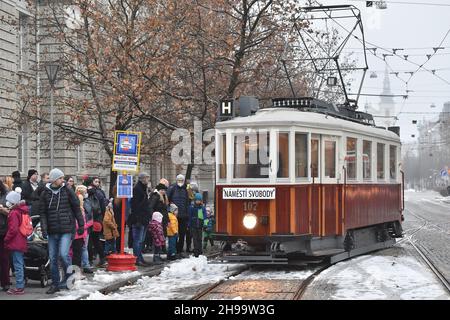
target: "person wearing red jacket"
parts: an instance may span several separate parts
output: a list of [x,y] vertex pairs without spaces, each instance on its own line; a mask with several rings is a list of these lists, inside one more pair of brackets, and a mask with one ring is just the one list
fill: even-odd
[[6,204],[10,211],[8,218],[8,228],[4,240],[5,248],[11,252],[15,272],[16,284],[16,288],[10,288],[7,292],[7,294],[16,295],[20,295],[24,294],[24,288],[25,284],[24,277],[24,260],[23,256],[27,249],[27,241],[26,236],[22,235],[19,229],[24,215],[28,215],[29,211],[28,207],[24,201],[21,201],[21,188],[18,187],[7,195],[6,200]]

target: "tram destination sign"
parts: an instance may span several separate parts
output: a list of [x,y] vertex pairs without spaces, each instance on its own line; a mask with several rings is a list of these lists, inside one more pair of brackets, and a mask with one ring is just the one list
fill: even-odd
[[222,198],[225,199],[275,199],[276,193],[276,188],[223,188],[222,193]]

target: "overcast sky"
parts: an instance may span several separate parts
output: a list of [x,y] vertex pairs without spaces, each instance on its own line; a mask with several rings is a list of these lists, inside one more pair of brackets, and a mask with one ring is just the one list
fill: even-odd
[[[399,48],[406,50],[397,51],[398,56],[408,55],[408,60],[421,64],[427,61],[427,54],[433,54],[433,47],[437,47],[450,29],[450,0],[399,0],[394,2],[441,4],[440,6],[417,4],[403,4],[386,1],[387,9],[366,8],[366,1],[352,0],[343,1],[339,0],[322,0],[323,5],[342,4],[352,4],[361,10],[365,33],[366,41],[386,49]],[[436,70],[436,74],[445,80],[440,79],[428,72],[422,70],[416,73],[408,82],[408,90],[413,90],[409,94],[409,98],[404,101],[401,97],[393,99],[396,103],[396,113],[403,112],[398,115],[397,125],[401,125],[401,138],[404,143],[408,143],[417,139],[417,126],[412,124],[412,120],[436,119],[443,106],[444,102],[450,101],[450,32],[441,46],[446,49],[436,51],[438,52],[423,66],[430,70]],[[369,70],[377,72],[377,78],[369,78],[371,72],[367,74],[362,93],[381,93],[383,86],[384,72],[386,65],[381,54],[388,52],[377,49],[378,58],[368,53]],[[406,81],[411,75],[401,72],[398,76],[389,74],[392,94],[406,95]],[[409,71],[415,71],[418,67],[398,57],[386,57],[387,63],[394,72]],[[359,104],[361,110],[368,101],[376,110],[380,101],[380,97],[361,97]],[[357,56],[362,58],[362,50],[353,50]],[[356,91],[358,85],[352,85],[352,91]],[[354,42],[346,47],[356,48]],[[435,104],[436,108],[430,108],[431,104]],[[421,114],[412,114],[406,112],[417,112]],[[411,134],[416,134],[416,138],[412,138]],[[370,48],[374,46],[366,44]],[[397,77],[403,78],[403,82]]]

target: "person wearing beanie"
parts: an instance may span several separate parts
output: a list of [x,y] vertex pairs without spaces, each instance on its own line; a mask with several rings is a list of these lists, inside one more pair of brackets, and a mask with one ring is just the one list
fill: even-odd
[[[153,212],[157,212],[161,213],[163,217],[162,224],[164,236],[167,236],[167,228],[169,221],[168,211],[167,209],[169,202],[166,193],[167,187],[164,183],[159,183],[155,188],[155,190],[151,193],[149,201],[150,203],[150,210],[153,214]],[[166,253],[167,251],[165,243],[161,248],[162,253]]]
[[28,205],[21,201],[21,188],[17,187],[15,190],[10,192],[6,197],[6,204],[10,209],[7,221],[8,226],[7,228],[7,232],[4,238],[4,247],[10,252],[15,272],[16,284],[16,288],[10,288],[7,292],[7,294],[16,295],[20,295],[24,294],[25,281],[24,272],[24,254],[27,250],[27,237],[20,232],[20,226],[25,216],[29,215]]
[[[61,289],[67,289],[66,281],[68,277],[67,268],[73,263],[69,254],[70,245],[75,234],[84,235],[84,219],[80,207],[80,202],[73,190],[66,187],[63,179],[65,174],[60,170],[54,167],[49,174],[49,181],[41,195],[39,204],[41,228],[43,236],[48,238],[48,245],[52,283],[51,288],[45,293],[53,294]],[[61,260],[64,273],[64,278],[60,280],[59,265]],[[76,220],[78,224],[78,229],[76,229]]]
[[178,219],[177,221],[178,207],[174,204],[170,204],[168,216],[169,218],[169,223],[167,227],[168,246],[168,250],[167,254],[168,260],[175,260],[177,256],[176,248],[176,244],[178,236]]
[[163,216],[160,212],[156,211],[152,213],[152,220],[149,226],[149,231],[152,236],[153,245],[155,249],[153,257],[153,261],[156,265],[162,263],[162,259],[160,255],[161,255],[162,247],[165,246],[165,241],[162,223]]
[[197,257],[202,253],[202,234],[204,223],[204,221],[207,217],[206,213],[206,209],[203,203],[203,196],[199,193],[195,193],[195,199],[194,203],[190,206],[189,211],[189,224],[188,222],[189,229],[193,238],[194,248],[194,256]]
[[178,174],[176,179],[176,183],[172,184],[167,192],[168,198],[170,203],[174,203],[178,208],[178,221],[179,231],[177,243],[177,253],[182,255],[186,239],[186,252],[190,252],[189,242],[190,244],[190,235],[188,227],[189,215],[188,211],[190,202],[188,191],[185,182],[185,178],[182,174]]
[[38,188],[38,183],[39,175],[37,170],[31,169],[28,172],[27,179],[22,185],[22,199],[25,200],[27,205],[30,206],[30,212],[32,211],[31,210],[32,202],[37,199],[34,199],[32,193]]
[[141,172],[138,176],[138,181],[133,189],[133,196],[131,199],[131,212],[127,220],[127,224],[130,225],[133,242],[133,255],[137,257],[136,265],[141,266],[147,265],[142,254],[143,244],[149,223],[152,216],[149,199],[147,191],[150,177],[147,173]]

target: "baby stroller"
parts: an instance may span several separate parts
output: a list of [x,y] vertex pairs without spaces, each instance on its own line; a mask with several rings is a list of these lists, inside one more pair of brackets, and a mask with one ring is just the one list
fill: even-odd
[[24,271],[26,282],[28,279],[39,280],[42,288],[47,286],[51,276],[50,271],[50,261],[48,253],[48,243],[47,239],[44,239],[42,235],[40,223],[40,216],[32,216],[31,218],[33,226],[33,232],[27,239],[28,249],[24,256]]

